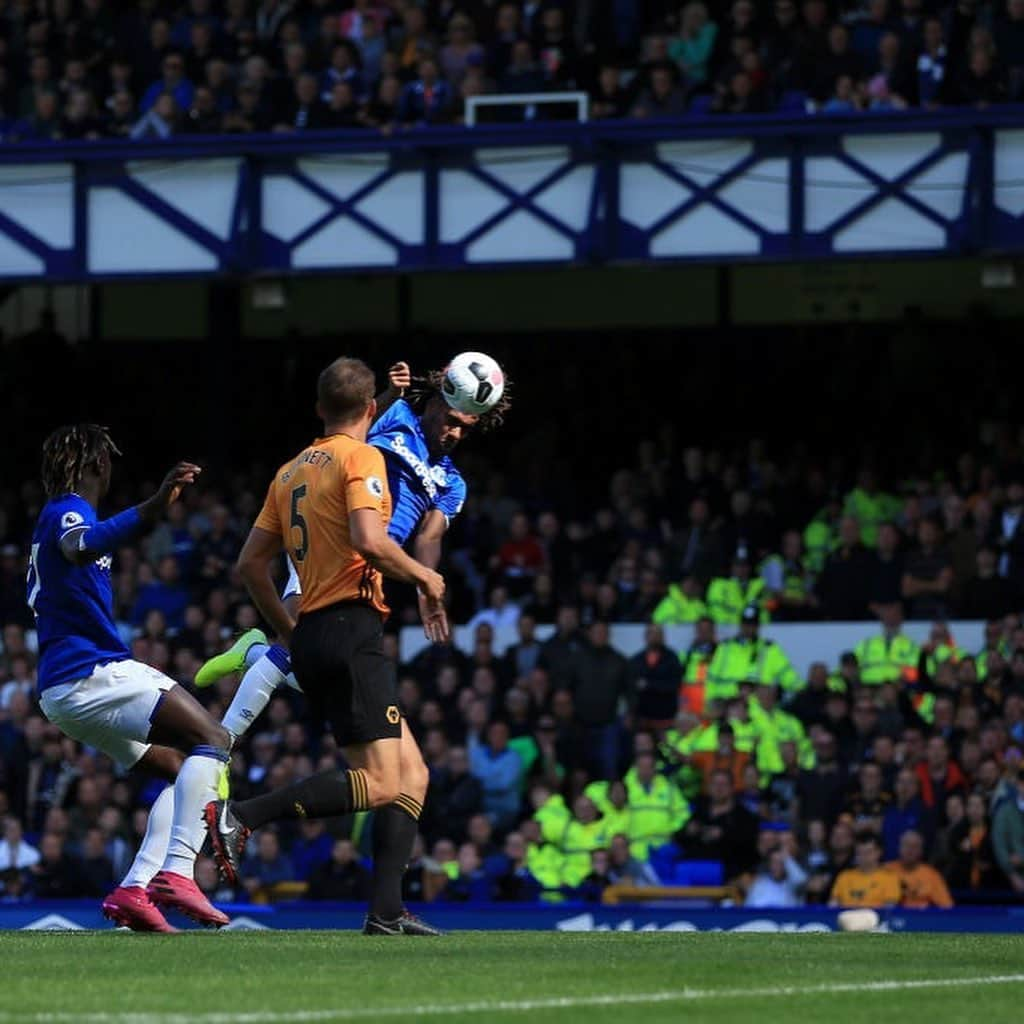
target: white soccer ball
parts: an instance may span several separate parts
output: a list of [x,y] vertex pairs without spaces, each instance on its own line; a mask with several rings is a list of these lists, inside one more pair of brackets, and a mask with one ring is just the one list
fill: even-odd
[[482,415],[495,406],[502,397],[505,384],[504,374],[498,363],[488,355],[478,352],[463,352],[453,358],[445,372],[441,387],[442,394],[450,407],[461,413],[472,415]]
[[843,911],[838,914],[837,922],[841,931],[852,932],[870,932],[878,928],[880,921],[880,916],[875,910],[867,908],[858,908]]

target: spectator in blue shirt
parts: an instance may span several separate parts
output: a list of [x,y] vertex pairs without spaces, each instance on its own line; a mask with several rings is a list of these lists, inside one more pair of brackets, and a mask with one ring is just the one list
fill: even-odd
[[184,611],[190,600],[189,592],[180,582],[180,572],[177,560],[172,556],[166,556],[160,560],[157,572],[158,579],[140,589],[132,615],[132,624],[141,625],[150,609],[160,610],[164,615],[169,627],[173,629],[180,629],[183,623]]
[[242,868],[243,884],[251,895],[260,889],[293,879],[292,866],[287,858],[282,854],[277,832],[270,828],[260,829],[258,839],[256,856],[247,860]]
[[944,41],[944,31],[941,19],[932,17],[926,21],[924,27],[924,46],[917,60],[917,77],[919,104],[923,107],[934,107],[939,105],[943,94],[947,62],[947,51]]
[[192,36],[192,30],[198,24],[204,25],[210,30],[211,36],[215,36],[219,29],[218,21],[211,10],[212,6],[211,0],[190,0],[187,14],[175,23],[171,37],[174,44],[182,47],[188,44]]
[[491,878],[483,869],[480,856],[475,845],[471,843],[465,843],[459,849],[457,859],[458,873],[448,881],[440,896],[441,900],[454,902],[485,901],[490,898]]
[[854,25],[851,38],[851,48],[863,61],[867,70],[872,73],[878,69],[878,55],[881,38],[888,32],[893,30],[894,24],[891,16],[889,0],[870,0],[867,11]]
[[438,63],[432,58],[428,57],[420,61],[418,69],[419,77],[404,87],[399,103],[398,120],[404,123],[438,123],[446,120],[452,100],[451,86],[440,77]]
[[468,738],[471,773],[480,780],[484,790],[484,810],[496,830],[503,831],[514,823],[520,804],[520,779],[522,772],[522,764],[519,754],[508,747],[509,731],[507,724],[499,720],[491,723],[487,730],[487,744],[481,742],[478,733],[471,731]]
[[332,48],[330,64],[323,73],[321,81],[321,98],[325,104],[330,102],[335,84],[343,82],[349,85],[355,98],[362,101],[366,90],[359,67],[358,50],[349,40],[342,40]]
[[917,776],[911,768],[904,768],[898,773],[895,786],[895,799],[883,817],[882,835],[886,861],[898,859],[900,839],[904,833],[911,830],[919,832],[930,838],[933,832],[931,815],[919,794],[920,786]]
[[539,896],[542,887],[526,866],[527,845],[523,835],[519,832],[512,832],[506,837],[502,854],[493,858],[490,873],[492,880],[492,900],[504,902],[520,902],[536,900]]
[[10,132],[16,139],[26,141],[49,141],[59,137],[59,125],[57,95],[52,91],[40,91],[35,98],[35,109],[33,114],[16,122]]
[[164,57],[161,64],[162,74],[161,79],[151,84],[143,95],[139,108],[144,114],[154,107],[160,97],[166,93],[171,93],[180,111],[191,108],[194,89],[192,82],[185,77],[185,64],[183,55],[178,51],[170,51]]
[[132,139],[149,138],[165,139],[171,137],[179,129],[181,122],[181,112],[173,96],[169,93],[163,93],[157,99],[153,107],[140,118],[132,129],[130,135]]
[[322,819],[304,820],[300,822],[299,836],[291,847],[291,858],[295,879],[308,881],[318,868],[328,863],[331,859],[334,840],[328,832]]

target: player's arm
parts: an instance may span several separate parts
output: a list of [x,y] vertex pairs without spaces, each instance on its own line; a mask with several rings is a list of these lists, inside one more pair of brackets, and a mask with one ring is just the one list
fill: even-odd
[[375,397],[377,407],[374,422],[380,419],[387,410],[404,395],[405,391],[411,386],[411,371],[409,365],[404,362],[398,362],[389,368],[388,373],[389,387]]
[[274,566],[278,564],[283,545],[281,535],[253,525],[239,555],[237,567],[253,602],[260,613],[282,641],[289,642],[295,623],[295,617],[279,596],[273,573]]
[[387,535],[383,519],[378,509],[365,507],[351,510],[349,514],[349,528],[352,547],[372,565],[388,577],[418,586],[430,600],[439,601],[443,599],[445,584],[440,574],[415,560]]
[[[76,513],[69,513],[62,522],[63,530],[59,539],[60,552],[75,565],[89,564],[103,555],[112,553],[133,539],[142,529],[154,525],[162,516],[166,510],[179,496],[183,487],[194,482],[201,472],[200,466],[180,461],[165,477],[159,489],[152,497],[101,522],[87,523]],[[67,525],[72,517],[77,517],[79,522]]]
[[[422,519],[413,541],[413,555],[416,560],[431,569],[436,569],[440,563],[443,537],[448,527],[448,518],[440,509],[435,508],[429,510]],[[418,595],[419,610],[426,637],[434,643],[444,643],[449,639],[450,629],[446,612],[443,603],[430,601],[421,591]]]

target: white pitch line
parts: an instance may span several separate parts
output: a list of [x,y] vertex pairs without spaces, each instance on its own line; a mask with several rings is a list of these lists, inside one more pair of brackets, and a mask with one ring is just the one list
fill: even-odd
[[929,979],[897,979],[866,982],[842,982],[750,988],[712,989],[688,988],[645,993],[627,993],[589,996],[467,1002],[463,1003],[381,1007],[342,1007],[337,1009],[227,1013],[136,1012],[132,1013],[36,1013],[22,1014],[0,1013],[0,1024],[159,1024],[314,1024],[318,1022],[374,1019],[384,1017],[425,1017],[482,1013],[517,1013],[534,1011],[751,998],[781,998],[811,995],[979,987],[990,985],[1024,984],[1024,973],[957,978]]

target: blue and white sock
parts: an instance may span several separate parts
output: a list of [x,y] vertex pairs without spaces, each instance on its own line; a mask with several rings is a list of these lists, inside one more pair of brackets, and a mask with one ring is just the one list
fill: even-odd
[[291,670],[289,655],[282,646],[253,645],[263,648],[262,654],[247,669],[229,706],[222,719],[222,724],[236,740],[246,732],[267,706],[277,688],[284,684],[292,685],[297,689]]
[[135,858],[120,884],[124,887],[146,887],[163,864],[167,854],[173,817],[174,795],[174,786],[168,785],[157,797],[150,809],[145,834]]
[[203,809],[208,802],[218,799],[218,786],[224,764],[230,762],[230,752],[216,747],[201,745],[195,747],[182,765],[174,786],[173,815],[167,851],[163,866],[164,870],[193,879],[195,860],[201,849],[206,836],[206,828],[203,817]]

